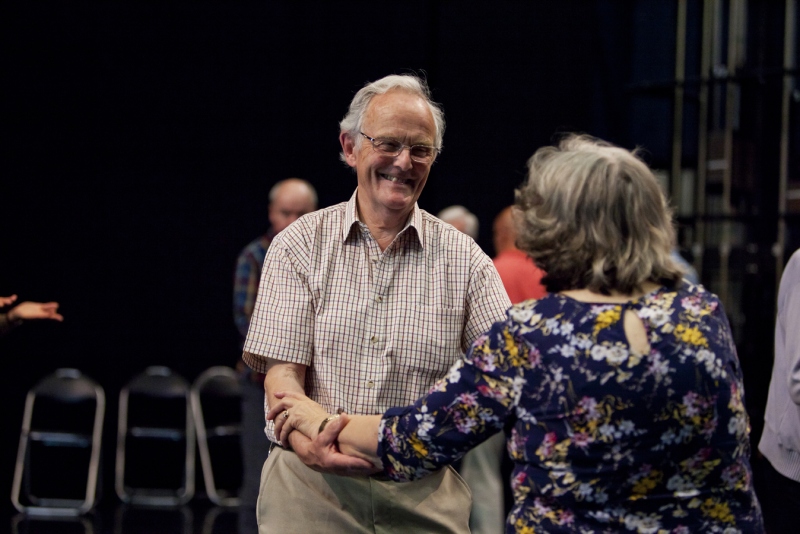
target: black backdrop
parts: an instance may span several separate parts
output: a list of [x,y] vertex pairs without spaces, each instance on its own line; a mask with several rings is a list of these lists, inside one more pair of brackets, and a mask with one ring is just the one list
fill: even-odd
[[[459,2],[454,0],[385,2],[355,0],[340,2],[306,0],[295,2],[168,3],[6,2],[2,8],[4,71],[2,175],[0,181],[0,296],[17,292],[22,300],[59,300],[66,322],[28,324],[0,340],[5,417],[0,489],[9,488],[25,391],[57,367],[77,367],[100,382],[108,395],[106,466],[112,455],[118,393],[123,384],[150,364],[168,365],[191,381],[208,366],[236,362],[239,341],[230,314],[233,265],[239,249],[266,229],[267,191],[276,181],[294,175],[310,180],[318,189],[321,207],[346,200],[355,188],[355,176],[338,161],[338,123],[356,89],[388,73],[424,72],[446,114],[445,147],[419,203],[433,214],[449,204],[464,204],[481,220],[480,244],[491,254],[491,221],[513,199],[513,188],[523,180],[526,159],[560,130],[586,131],[628,147],[645,146],[652,164],[666,166],[672,105],[664,98],[638,94],[630,88],[643,80],[670,79],[673,69],[675,12],[670,2],[597,0]],[[106,469],[106,489],[111,490],[111,469]]]

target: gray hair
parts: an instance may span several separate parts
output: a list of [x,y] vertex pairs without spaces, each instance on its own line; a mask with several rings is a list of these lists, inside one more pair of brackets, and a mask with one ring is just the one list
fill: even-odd
[[517,246],[529,254],[546,273],[542,281],[550,292],[584,288],[607,294],[614,290],[627,294],[640,290],[643,283],[648,281],[674,287],[680,282],[683,273],[669,255],[676,239],[671,210],[657,180],[646,164],[636,157],[635,153],[585,135],[569,135],[556,147],[542,147],[530,158],[528,180],[516,191],[517,207],[521,210]]
[[459,205],[454,205],[446,208],[439,212],[437,216],[440,219],[448,223],[452,224],[457,221],[463,221],[464,225],[464,232],[475,240],[478,240],[479,230],[479,222],[477,217],[463,206]]
[[[362,127],[365,113],[373,97],[386,93],[392,90],[402,90],[416,95],[424,99],[432,114],[435,123],[436,131],[434,143],[440,151],[443,147],[443,136],[445,128],[444,114],[441,106],[432,100],[430,89],[425,80],[414,75],[406,74],[404,75],[390,75],[368,84],[358,91],[351,102],[347,113],[339,124],[341,132],[347,132],[350,137],[355,140],[355,146],[359,148],[363,139],[359,133]],[[346,161],[343,151],[340,155],[341,160]]]

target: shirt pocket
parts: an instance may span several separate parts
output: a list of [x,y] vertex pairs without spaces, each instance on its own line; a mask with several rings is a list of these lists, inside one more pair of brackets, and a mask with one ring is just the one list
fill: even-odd
[[397,333],[397,355],[408,373],[419,378],[427,387],[446,374],[450,367],[463,353],[461,349],[461,340],[463,331],[464,315],[464,308],[449,308],[415,305],[405,311]]

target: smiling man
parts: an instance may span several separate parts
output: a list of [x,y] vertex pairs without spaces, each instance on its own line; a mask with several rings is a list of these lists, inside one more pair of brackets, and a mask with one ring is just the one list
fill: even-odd
[[[340,126],[341,159],[356,172],[358,187],[349,201],[303,216],[274,239],[267,255],[243,357],[254,370],[265,373],[266,403],[277,402],[273,395],[277,391],[303,392],[332,412],[376,415],[395,405],[409,404],[442,378],[478,335],[502,317],[510,304],[492,262],[472,239],[419,208],[417,202],[443,144],[444,119],[425,82],[414,76],[394,74],[364,86],[355,96]],[[316,449],[300,432],[292,432],[286,442],[274,447],[263,468],[258,510],[259,532],[468,532],[470,490],[451,467],[411,484],[387,481],[366,462]],[[277,444],[272,422],[266,423],[266,435]]]

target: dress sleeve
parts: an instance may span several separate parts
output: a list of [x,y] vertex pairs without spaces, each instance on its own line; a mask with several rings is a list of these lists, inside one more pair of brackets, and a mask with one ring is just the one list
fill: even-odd
[[411,406],[390,409],[383,416],[379,430],[378,455],[382,460],[387,475],[395,481],[407,481],[417,479],[458,459],[466,452],[502,429],[515,415],[515,409],[525,382],[525,370],[530,368],[529,356],[530,350],[526,343],[513,334],[509,322],[499,322],[494,324],[489,332],[478,337],[464,358],[457,361],[446,376],[435,384],[427,394]]

